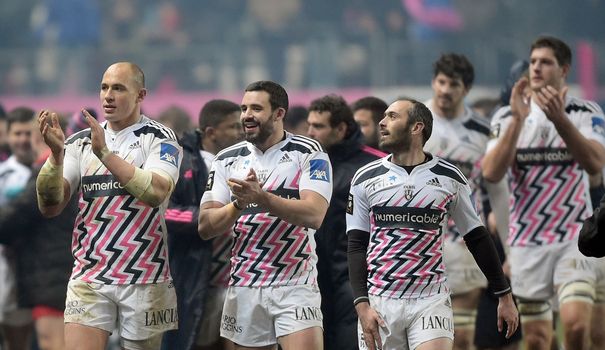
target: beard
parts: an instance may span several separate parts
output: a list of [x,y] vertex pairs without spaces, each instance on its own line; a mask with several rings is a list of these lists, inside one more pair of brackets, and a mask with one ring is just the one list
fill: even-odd
[[260,145],[266,142],[271,135],[273,134],[274,130],[273,121],[274,123],[275,118],[273,114],[272,114],[266,122],[259,122],[258,128],[258,132],[253,134],[245,133],[245,140],[255,145]]
[[[408,152],[411,148],[411,144],[412,140],[410,132],[411,130],[411,123],[408,121],[402,131],[398,132],[398,136],[390,140],[386,140],[380,139],[379,144],[379,148],[384,151],[390,153],[403,153]],[[389,136],[393,136],[390,133]]]

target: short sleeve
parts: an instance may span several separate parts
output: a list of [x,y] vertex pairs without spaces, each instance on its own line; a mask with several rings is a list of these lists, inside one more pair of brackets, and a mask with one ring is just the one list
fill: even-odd
[[472,192],[467,182],[466,184],[458,183],[458,189],[456,198],[450,211],[451,216],[453,219],[459,232],[465,235],[475,228],[483,225],[481,220],[473,203]]
[[359,230],[367,232],[370,232],[370,207],[364,187],[364,183],[363,182],[359,184],[351,186],[347,202],[346,213],[346,218],[347,232],[354,230]]
[[489,139],[487,145],[487,153],[496,146],[499,141],[500,137],[505,134],[506,129],[508,128],[512,119],[512,114],[510,110],[510,106],[505,106],[497,110],[492,119],[490,130],[490,134]]
[[214,201],[226,204],[231,200],[231,193],[227,183],[227,179],[226,168],[221,161],[215,159],[212,164],[205,187],[204,193],[200,202],[200,206],[204,203]]
[[81,178],[81,169],[79,160],[82,152],[80,144],[77,140],[76,142],[70,142],[65,145],[65,152],[63,166],[63,177],[66,179],[70,186],[71,196],[79,189]]
[[605,117],[601,109],[597,105],[590,112],[586,111],[582,113],[581,123],[579,127],[579,130],[582,135],[588,139],[596,141],[605,147]]
[[177,140],[165,138],[164,139],[155,137],[150,147],[148,158],[145,162],[143,169],[152,171],[155,170],[160,170],[171,177],[176,185],[179,175],[179,170],[183,155],[182,147],[178,144]]
[[328,203],[330,202],[331,198],[333,185],[332,168],[328,155],[324,152],[313,152],[302,165],[302,173],[299,186],[299,191],[307,190],[311,190],[318,193],[325,198]]

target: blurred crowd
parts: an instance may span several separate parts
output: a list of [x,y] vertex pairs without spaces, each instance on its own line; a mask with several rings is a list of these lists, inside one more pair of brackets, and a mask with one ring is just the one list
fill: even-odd
[[462,0],[387,0],[376,3],[364,1],[230,0],[213,2],[184,0],[112,0],[108,1],[46,0],[26,0],[8,3],[0,12],[0,94],[51,94],[95,91],[96,86],[90,84],[94,75],[116,57],[126,57],[140,63],[150,77],[148,87],[153,90],[207,90],[236,91],[239,86],[260,77],[281,81],[294,88],[365,86],[390,86],[423,84],[431,66],[424,57],[455,49],[468,52],[481,76],[481,85],[495,85],[506,76],[506,67],[523,54],[527,38],[542,33],[562,33],[574,48],[579,41],[595,42],[602,55],[605,47],[598,43],[598,33],[603,32],[603,26],[597,15],[605,10],[603,1],[584,0],[579,3],[540,0],[529,2],[517,0],[481,2]]

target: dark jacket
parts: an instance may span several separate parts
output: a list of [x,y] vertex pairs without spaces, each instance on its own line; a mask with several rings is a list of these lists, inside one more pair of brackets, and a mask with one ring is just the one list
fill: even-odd
[[20,195],[7,205],[0,208],[0,243],[9,246],[15,255],[18,298],[18,302],[21,307],[30,308],[37,305],[49,306],[59,310],[64,310],[67,286],[73,265],[73,258],[71,252],[71,240],[75,218],[78,210],[78,196],[73,196],[68,204],[61,214],[53,218],[48,219],[43,217],[38,208],[35,184],[39,169],[34,169],[26,187]]
[[202,136],[196,132],[186,133],[181,140],[184,152],[178,181],[171,197],[165,217],[168,231],[168,246],[170,267],[177,295],[177,304],[179,315],[179,326],[178,330],[167,332],[163,339],[163,348],[173,350],[185,350],[192,349],[198,336],[203,313],[203,308],[208,288],[209,272],[211,261],[211,243],[200,238],[197,228],[200,202],[208,176],[208,170],[201,156],[199,147]]
[[583,254],[590,257],[605,257],[605,196],[603,196],[598,207],[594,211],[593,215],[585,220],[580,232],[578,240],[578,247],[580,251]]
[[362,144],[361,132],[357,129],[349,138],[327,150],[333,169],[333,191],[330,204],[321,227],[314,233],[317,244],[318,264],[318,280],[322,297],[322,311],[324,315],[325,349],[357,349],[357,317],[353,304],[353,296],[349,280],[347,258],[346,210],[351,180],[357,169],[386,154]]

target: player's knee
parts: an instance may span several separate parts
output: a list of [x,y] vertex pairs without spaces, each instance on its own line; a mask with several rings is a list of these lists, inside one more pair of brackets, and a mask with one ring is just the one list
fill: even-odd
[[593,284],[587,281],[573,281],[561,285],[558,289],[558,296],[559,304],[562,305],[568,302],[582,302],[586,303],[593,304],[596,297],[596,291]]
[[547,301],[537,301],[522,299],[518,299],[518,310],[523,322],[540,321],[552,321],[552,309],[551,304]]
[[455,330],[454,339],[454,350],[459,350],[457,349],[464,350],[469,349],[472,347],[473,343],[473,332],[468,330]]
[[542,333],[538,332],[534,333],[530,332],[525,332],[523,335],[526,349],[550,349],[550,338],[546,335]]
[[159,333],[149,338],[142,340],[133,340],[121,338],[121,345],[124,349],[129,350],[159,350],[161,346],[163,335],[163,333]]

